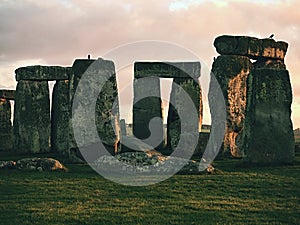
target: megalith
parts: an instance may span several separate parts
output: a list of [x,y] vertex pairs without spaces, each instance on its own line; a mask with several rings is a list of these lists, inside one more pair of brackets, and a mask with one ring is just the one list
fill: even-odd
[[295,153],[293,127],[291,120],[291,114],[292,92],[289,75],[289,73],[285,68],[283,61],[280,64],[277,60],[267,59],[260,59],[255,65],[248,78],[248,97],[244,137],[244,146],[248,160],[252,163],[267,164],[273,164],[290,163],[293,161]]
[[[264,39],[242,36],[234,36],[224,35],[216,38],[214,42],[217,52],[221,54],[215,61],[213,65],[212,71],[221,87],[226,102],[227,114],[226,132],[224,140],[225,151],[230,148],[231,155],[237,157],[241,157],[245,154],[248,161],[252,163],[268,164],[281,163],[288,163],[292,161],[294,157],[294,141],[292,123],[290,118],[291,114],[292,93],[289,74],[284,63],[284,59],[288,46],[286,42],[280,41],[276,41],[271,38]],[[249,59],[254,60],[252,64]]]
[[[13,128],[14,132],[14,149],[18,151],[25,152],[30,152],[34,153],[47,152],[50,150],[50,111],[49,90],[47,81],[40,81],[20,80],[17,85],[15,99],[14,120],[14,124]],[[16,70],[17,75],[19,70]]]
[[243,157],[244,153],[242,145],[242,140],[244,124],[246,104],[247,84],[247,78],[249,74],[252,67],[252,64],[249,58],[245,56],[233,55],[221,55],[216,58],[213,64],[212,68],[212,72],[219,84],[222,90],[225,101],[227,114],[226,121],[226,128],[224,140],[224,150],[223,154],[230,154],[235,157]]
[[11,107],[10,100],[5,98],[8,96],[2,93],[6,92],[4,90],[0,90],[0,150],[11,150],[13,147],[13,129],[11,121]]
[[[70,77],[70,89],[69,94],[71,105],[71,111],[70,115],[72,118],[70,125],[70,146],[71,154],[74,150],[79,155],[78,148],[80,146],[80,150],[93,151],[93,146],[99,146],[100,140],[110,154],[116,154],[119,150],[120,131],[119,116],[119,106],[115,67],[113,61],[105,60],[99,58],[98,60],[82,59],[76,59],[73,64],[72,68],[73,72]],[[89,102],[93,100],[96,99],[95,112],[95,124],[98,136],[88,140],[81,139],[79,144],[74,137],[74,132],[73,128],[80,130],[84,136],[94,136],[94,134],[89,135],[92,129],[87,129],[82,125],[94,119],[87,116],[78,119],[78,115],[84,115],[87,109],[84,106]],[[78,85],[83,76],[87,74],[90,78],[81,83],[83,89],[77,89]],[[89,97],[85,99],[85,92],[87,90],[91,91]],[[78,101],[74,102],[75,92]],[[97,157],[95,152],[91,155]],[[73,121],[77,121],[79,123],[74,123]]]
[[58,152],[64,155],[69,156],[69,137],[70,115],[69,89],[69,80],[57,80],[54,86],[52,96],[51,122],[51,150],[54,152]]
[[[135,136],[141,139],[145,139],[150,136],[149,123],[154,118],[162,118],[161,120],[157,119],[155,129],[152,133],[153,136],[156,135],[156,139],[161,141],[160,134],[163,138],[163,126],[162,109],[160,95],[160,87],[159,78],[173,78],[172,90],[171,90],[167,124],[167,146],[172,152],[176,147],[181,135],[185,136],[185,138],[189,138],[198,137],[198,132],[201,127],[202,121],[202,104],[201,91],[198,78],[200,77],[200,62],[136,62],[134,69],[135,74],[134,93],[135,102],[133,119],[134,132]],[[182,95],[184,91],[187,94],[191,100],[198,114],[198,119],[195,121],[184,122],[179,118],[179,114],[183,115],[182,111],[187,110],[187,104]],[[189,130],[186,134],[181,134],[181,129],[182,126]],[[152,96],[138,102],[136,101],[142,96]],[[190,129],[191,127],[195,127],[195,124],[198,128],[195,132]],[[146,143],[151,145],[151,143],[145,141]]]
[[163,110],[161,98],[160,86],[160,82],[159,77],[152,77],[136,78],[135,76],[133,85],[134,91],[133,118],[133,134],[136,138],[140,139],[147,144],[155,148],[162,148],[164,140],[163,131]]

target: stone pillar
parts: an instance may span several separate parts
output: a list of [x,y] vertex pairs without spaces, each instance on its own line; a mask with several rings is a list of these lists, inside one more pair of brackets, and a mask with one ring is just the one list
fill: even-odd
[[[96,128],[100,138],[97,137],[93,140],[89,140],[83,143],[89,143],[91,146],[78,146],[88,150],[89,151],[93,151],[93,146],[98,144],[100,139],[104,145],[111,154],[114,154],[119,151],[120,130],[119,119],[119,110],[118,95],[114,63],[111,61],[100,59],[96,60],[80,59],[76,59],[72,67],[73,73],[70,78],[70,99],[72,104],[70,116],[74,118],[79,114],[84,115],[85,106],[84,105],[93,98],[96,98],[95,115]],[[79,96],[84,96],[82,90],[78,90],[76,89],[82,76],[86,71],[91,77],[91,79],[86,81],[83,85],[85,90],[90,90],[90,98],[86,99],[80,98],[80,102],[73,103],[74,93]],[[73,127],[70,123],[70,149],[78,154],[77,144],[74,139],[73,132]],[[103,80],[105,80],[105,83],[98,96],[94,96]],[[77,129],[81,129],[81,124],[73,124]],[[93,119],[87,117],[82,119],[83,122]],[[82,132],[91,132],[91,130],[84,130],[83,128]]]
[[11,105],[9,100],[4,98],[0,97],[0,150],[11,150],[13,147],[13,132],[11,120]]
[[[196,109],[197,109],[199,118],[198,121],[193,121],[193,123],[198,123],[199,133],[202,125],[203,111],[202,96],[200,86],[198,81],[197,81],[192,78],[174,78],[171,92],[170,97],[170,101],[168,114],[167,127],[168,147],[173,150],[175,149],[179,141],[180,135],[181,126],[185,126],[187,125],[182,123],[177,112],[179,110],[184,110],[185,102],[182,102],[180,95],[181,91],[183,90],[189,95],[193,102]],[[175,103],[178,108],[176,111],[174,107],[171,102]],[[199,74],[200,76],[200,69]]]
[[288,70],[283,69],[285,67],[282,62],[281,67],[278,63],[272,64],[269,59],[264,67],[260,61],[250,75],[248,83],[249,89],[248,94],[247,115],[245,124],[244,145],[248,160],[252,163],[267,164],[274,164],[289,163],[293,161],[295,152],[294,143],[293,126],[290,118],[291,114],[292,93]]
[[126,126],[125,119],[121,119],[120,122],[120,127],[122,136],[126,136],[127,135]]
[[[294,154],[294,141],[292,123],[290,118],[291,114],[292,91],[288,72],[284,63],[284,59],[288,46],[286,42],[280,41],[276,41],[271,38],[264,39],[242,36],[231,36],[225,35],[216,38],[214,42],[217,52],[223,55],[214,62],[213,69],[219,83],[223,90],[223,94],[227,101],[227,126],[226,135],[224,143],[225,147],[229,145],[232,155],[236,156],[235,146],[231,144],[234,139],[237,150],[242,148],[246,154],[248,160],[253,163],[268,164],[293,162]],[[241,74],[233,79],[227,80],[223,78],[232,74]],[[258,60],[251,66],[249,59]],[[246,89],[244,80],[248,76]],[[245,90],[247,94],[244,102]]]
[[34,153],[47,152],[50,150],[50,113],[49,90],[47,81],[34,81],[20,80],[17,85],[15,100],[14,121],[14,146],[15,150],[23,152],[30,152]]
[[229,153],[234,157],[243,157],[244,153],[242,145],[242,140],[244,124],[246,104],[247,82],[247,78],[249,74],[252,67],[252,64],[249,58],[245,56],[231,55],[220,55],[214,62],[212,68],[212,72],[217,80],[223,92],[224,97],[226,105],[227,117],[226,128],[224,140],[224,154]]
[[51,124],[51,148],[53,152],[58,152],[64,155],[68,156],[69,146],[69,120],[70,116],[69,91],[69,80],[58,80],[55,84],[53,89],[52,98]]
[[[163,144],[164,137],[163,136],[163,115],[162,104],[160,90],[160,82],[158,77],[147,77],[143,78],[134,78],[134,94],[133,117],[133,134],[136,138],[140,139],[146,143],[154,148],[161,148]],[[148,96],[159,96],[157,97],[146,97]],[[152,127],[149,125],[152,120]],[[151,134],[150,128],[153,129]]]

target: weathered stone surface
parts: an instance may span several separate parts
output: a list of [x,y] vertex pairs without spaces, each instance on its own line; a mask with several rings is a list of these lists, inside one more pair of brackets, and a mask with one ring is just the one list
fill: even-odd
[[127,134],[126,130],[126,126],[125,119],[121,119],[120,122],[120,127],[122,136],[126,136]]
[[[70,148],[84,147],[86,145],[91,145],[99,143],[100,139],[103,144],[107,147],[111,154],[113,154],[119,151],[118,146],[120,136],[119,113],[118,93],[117,88],[114,63],[111,61],[100,59],[96,60],[76,59],[73,65],[73,73],[70,80],[70,97],[72,104],[73,115],[70,115],[79,123],[71,125],[70,134]],[[95,119],[96,127],[99,137],[98,136],[93,139],[86,140],[82,139],[80,143],[75,143],[72,126],[80,130],[84,134],[90,134],[93,129],[87,129],[82,125],[89,121],[93,121],[93,118],[86,117],[82,118],[76,118],[80,115],[84,115],[86,110],[84,106],[93,99],[91,98],[96,98],[95,115]],[[90,94],[88,99],[84,98],[84,90],[82,90],[76,89],[83,74],[87,74],[91,78],[83,84],[85,90],[90,90]],[[75,92],[80,98],[79,102],[72,102]],[[104,83],[101,89],[100,93],[98,93],[100,85]],[[94,136],[93,134],[85,136]]]
[[224,153],[230,152],[232,156],[237,157],[243,157],[244,154],[241,140],[243,131],[245,115],[246,104],[247,82],[247,78],[250,72],[252,65],[248,57],[242,56],[224,55],[217,58],[213,64],[212,71],[218,82],[223,92],[226,104],[227,117],[226,130],[224,141]]
[[69,155],[69,139],[70,109],[71,109],[69,101],[69,80],[61,80],[56,82],[53,89],[52,98],[51,122],[51,147],[52,151],[56,151],[61,153],[67,156]]
[[285,56],[288,46],[287,42],[280,41],[276,41],[272,39],[268,38],[264,39],[260,39],[252,37],[244,36],[236,36],[224,35],[216,38],[214,42],[214,46],[216,47],[217,52],[223,55],[240,55],[247,56],[253,59],[257,59],[258,57],[262,57],[283,60]]
[[[167,129],[168,147],[173,150],[175,149],[177,145],[180,138],[181,132],[181,127],[186,126],[190,127],[192,123],[192,125],[197,124],[198,128],[196,132],[200,131],[202,124],[203,113],[203,109],[201,89],[198,81],[191,78],[190,79],[180,78],[174,78],[171,91],[169,108],[167,124]],[[179,117],[179,113],[186,116],[186,112],[185,114],[183,110],[187,110],[189,107],[181,95],[182,93],[182,89],[188,94],[192,101],[198,113],[198,119],[195,121],[191,121],[187,124],[183,124],[183,121]],[[175,104],[177,109],[172,105],[172,101]],[[186,130],[192,131],[190,128]]]
[[40,81],[45,80],[43,81],[61,80],[65,80],[69,79],[70,70],[72,70],[68,67],[52,66],[43,66],[38,65],[34,66],[31,66],[18,68],[15,72],[16,74],[16,79],[17,81],[24,80],[32,80],[32,81],[36,80]]
[[14,121],[14,146],[15,150],[23,152],[30,152],[34,153],[45,152],[49,151],[50,131],[50,113],[49,90],[47,81],[19,81],[17,85],[17,89],[15,98]]
[[12,149],[13,145],[13,129],[11,121],[11,106],[10,101],[6,99],[0,98],[0,150],[8,150]]
[[[163,138],[163,117],[162,102],[160,96],[160,82],[158,77],[149,77],[145,78],[134,79],[134,94],[133,117],[133,132],[134,136],[140,139],[144,140],[145,143],[155,148],[158,146],[162,146]],[[149,126],[151,119],[153,123],[153,129],[152,134]],[[150,95],[152,97],[146,97]],[[159,97],[153,97],[157,95]]]
[[12,161],[0,161],[0,169],[16,169],[23,170],[42,171],[67,171],[67,168],[57,160],[56,159],[48,158],[26,158],[22,159],[17,161],[18,162]]
[[293,161],[295,148],[294,147],[294,139],[291,118],[290,120],[291,113],[292,93],[288,70],[282,70],[266,68],[257,68],[252,71],[248,78],[248,99],[245,126],[244,138],[243,140],[247,158],[251,163],[268,164],[289,163]]
[[14,100],[15,98],[15,90],[0,90],[0,98],[6,99],[9,100]]
[[134,70],[135,78],[139,78],[152,76],[164,78],[199,78],[200,76],[200,63],[198,62],[136,62],[134,65]]
[[[211,174],[215,172],[215,168],[210,165],[203,171],[199,171],[199,163],[195,161],[191,160],[187,161],[181,158],[175,157],[169,157],[162,155],[157,152],[154,153],[150,151],[145,152],[128,152],[119,154],[114,157],[104,156],[101,157],[94,162],[95,167],[101,170],[108,171],[111,173],[115,172],[119,173],[130,174],[133,172],[139,172],[145,174],[171,174],[176,172],[178,165],[182,165],[184,167],[177,173],[182,174]],[[120,172],[119,168],[123,168]]]

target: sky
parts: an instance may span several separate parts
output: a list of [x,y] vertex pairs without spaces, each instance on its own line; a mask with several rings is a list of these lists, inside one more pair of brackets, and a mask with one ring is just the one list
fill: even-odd
[[[16,85],[14,70],[21,66],[38,65],[52,65],[71,66],[75,58],[86,58],[89,53],[95,58],[100,57],[118,46],[128,43],[146,40],[157,40],[176,44],[188,49],[200,57],[207,66],[211,68],[213,57],[219,56],[213,45],[213,41],[217,36],[225,34],[254,36],[260,38],[268,37],[274,33],[274,39],[288,42],[289,46],[285,61],[290,74],[294,97],[292,107],[292,118],[295,128],[300,127],[300,41],[300,15],[299,11],[300,1],[294,0],[161,0],[142,1],[138,0],[53,0],[49,1],[31,0],[0,0],[0,89],[15,89]],[[120,88],[125,88],[126,82],[132,79],[132,73],[130,69],[120,71],[121,81]],[[127,102],[121,100],[121,106],[124,115],[130,108]],[[170,83],[165,83],[167,90]],[[206,116],[205,123],[209,120]]]

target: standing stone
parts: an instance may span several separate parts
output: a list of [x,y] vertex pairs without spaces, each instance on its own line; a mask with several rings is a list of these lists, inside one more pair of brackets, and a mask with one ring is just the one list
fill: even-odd
[[245,113],[246,105],[247,83],[247,78],[249,74],[252,67],[251,62],[249,58],[244,56],[230,55],[222,55],[217,58],[213,64],[212,71],[218,82],[222,90],[225,99],[227,115],[226,131],[224,139],[224,154],[230,153],[234,157],[243,157],[244,155],[242,144],[242,137],[244,125]]
[[273,164],[288,163],[292,162],[295,154],[294,139],[291,118],[290,120],[291,113],[292,93],[288,70],[283,69],[263,67],[260,67],[253,70],[249,76],[248,81],[248,92],[247,115],[245,123],[244,142],[244,146],[248,160],[252,163],[267,164]]
[[[71,120],[70,139],[70,149],[76,151],[79,155],[77,146],[85,149],[88,151],[93,151],[93,146],[99,145],[100,140],[111,154],[114,154],[119,151],[120,128],[119,121],[119,110],[118,95],[114,63],[111,61],[100,59],[96,60],[80,59],[76,59],[72,67],[73,71],[70,80],[70,97],[72,104],[72,106],[70,116],[77,121],[79,121],[78,115],[84,115],[85,108],[84,106],[90,102],[92,98],[96,98],[95,117],[96,128],[99,136],[96,137],[91,140],[84,140],[80,143],[76,143],[73,134],[73,126],[84,134],[88,134],[93,131],[90,129],[87,130],[82,124],[92,120],[92,118],[86,117],[80,119],[82,123],[74,124],[73,125]],[[81,85],[85,88],[82,90],[76,89],[83,74],[88,74],[92,78]],[[89,98],[85,99],[80,96],[84,96],[83,90],[91,90],[90,91]],[[73,102],[75,92],[80,98],[79,102]],[[104,85],[101,89],[100,93],[96,96],[100,86],[103,81],[105,81]],[[97,156],[95,152],[93,160],[95,160]],[[85,146],[86,142],[90,146]]]
[[[155,148],[161,148],[163,144],[164,137],[163,136],[163,117],[162,102],[160,96],[160,82],[158,77],[148,77],[144,78],[134,78],[134,94],[133,117],[133,134],[136,138],[140,139],[147,144]],[[153,122],[151,127],[150,122]],[[152,133],[150,132],[152,128]]]
[[17,85],[15,100],[14,121],[14,146],[15,150],[23,152],[31,152],[33,153],[48,152],[50,148],[49,142],[50,140],[50,105],[49,96],[48,81],[30,81],[20,80]]
[[[168,147],[173,151],[176,147],[180,138],[181,132],[181,126],[186,126],[189,124],[183,124],[179,117],[178,112],[186,109],[185,104],[186,104],[180,96],[182,90],[186,92],[190,97],[193,102],[195,107],[198,112],[198,121],[191,121],[191,123],[198,123],[198,129],[199,133],[202,125],[203,111],[202,97],[199,82],[191,78],[174,78],[171,91],[170,98],[169,110],[168,114],[167,127]],[[170,103],[172,102],[176,105],[177,109]],[[199,73],[200,75],[200,70]]]
[[120,122],[120,127],[122,136],[126,136],[127,135],[126,126],[125,119],[121,119]]
[[61,153],[64,155],[68,156],[69,144],[69,120],[70,116],[69,91],[69,80],[58,80],[55,84],[53,89],[52,100],[51,123],[51,147],[52,151]]
[[13,147],[13,133],[11,119],[11,105],[9,100],[8,99],[0,98],[0,150],[11,150]]

